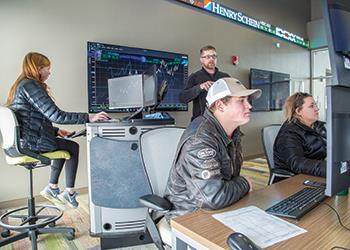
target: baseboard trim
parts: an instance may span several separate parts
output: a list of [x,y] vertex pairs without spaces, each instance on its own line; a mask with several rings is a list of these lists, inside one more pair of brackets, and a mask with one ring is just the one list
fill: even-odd
[[[27,206],[27,198],[25,197],[26,198],[22,198],[6,201],[0,202],[0,209],[5,209],[18,207],[23,206]],[[75,190],[79,193],[84,194],[88,193],[88,187],[82,187],[80,188],[76,188]],[[35,198],[35,202],[42,202],[47,201],[45,198],[40,195],[38,195],[33,198]]]

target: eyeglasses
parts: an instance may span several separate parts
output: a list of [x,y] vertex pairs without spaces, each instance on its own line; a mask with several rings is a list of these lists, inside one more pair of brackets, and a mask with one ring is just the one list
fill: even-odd
[[211,55],[201,56],[201,58],[204,58],[209,60],[211,58],[215,60],[216,58],[217,60],[217,56],[218,55],[215,54]]

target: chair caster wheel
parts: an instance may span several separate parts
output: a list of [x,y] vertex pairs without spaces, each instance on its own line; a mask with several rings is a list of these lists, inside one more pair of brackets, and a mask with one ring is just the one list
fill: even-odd
[[1,232],[1,236],[4,238],[5,238],[9,237],[11,233],[10,230],[5,230]]
[[48,224],[48,228],[49,226],[51,228],[56,226],[56,223],[54,222],[52,222]]
[[69,232],[67,233],[66,238],[71,241],[72,240],[76,239],[75,238],[75,230],[71,232]]

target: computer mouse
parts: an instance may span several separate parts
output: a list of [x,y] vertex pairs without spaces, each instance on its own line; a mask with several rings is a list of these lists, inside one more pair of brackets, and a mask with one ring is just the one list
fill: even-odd
[[233,250],[258,250],[259,248],[255,243],[246,236],[244,234],[237,232],[230,234],[228,238],[227,239],[227,243],[230,247]]

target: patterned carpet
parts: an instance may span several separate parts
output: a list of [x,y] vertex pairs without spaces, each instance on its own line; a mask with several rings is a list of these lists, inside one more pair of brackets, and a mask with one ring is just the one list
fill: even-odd
[[269,171],[266,159],[262,158],[256,158],[248,161],[244,161],[243,164],[241,171],[241,175],[248,177],[252,180],[253,184],[253,189],[256,190],[266,187],[268,182],[269,176]]
[[[79,209],[66,209],[63,218],[59,221],[57,226],[63,226],[74,227],[76,230],[76,239],[69,241],[62,235],[43,235],[39,237],[38,248],[40,250],[57,250],[62,249],[95,250],[100,249],[99,239],[97,238],[90,237],[89,232],[89,219],[88,196],[86,193],[78,196],[78,200],[80,204]],[[253,189],[256,190],[260,189],[266,186],[269,178],[269,172],[266,160],[262,158],[258,158],[244,162],[241,172],[242,175],[250,178],[253,183]],[[1,248],[1,250],[14,250],[31,249],[30,241],[26,239]],[[119,249],[128,250],[156,250],[155,245],[151,244]],[[0,214],[5,212],[0,210]]]

